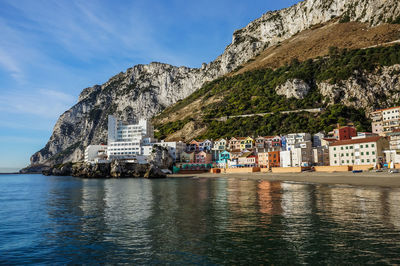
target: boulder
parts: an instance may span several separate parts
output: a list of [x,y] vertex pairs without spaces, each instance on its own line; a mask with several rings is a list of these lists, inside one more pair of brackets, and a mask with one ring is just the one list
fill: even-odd
[[145,174],[144,177],[144,178],[153,179],[166,178],[167,176],[161,169],[153,165],[152,165]]

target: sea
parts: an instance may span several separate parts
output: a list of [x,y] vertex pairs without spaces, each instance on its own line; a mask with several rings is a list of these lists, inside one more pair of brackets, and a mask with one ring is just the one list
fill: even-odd
[[250,178],[174,178],[157,180],[137,179],[85,179],[36,175],[0,175],[0,265],[118,264],[141,265],[167,264],[176,265],[267,265],[328,264],[333,265],[400,264],[400,189],[396,188],[345,186],[282,182],[272,182]]

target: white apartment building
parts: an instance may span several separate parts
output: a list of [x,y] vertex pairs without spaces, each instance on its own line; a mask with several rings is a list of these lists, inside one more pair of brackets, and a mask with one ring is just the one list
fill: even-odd
[[291,148],[295,148],[296,144],[305,143],[303,142],[311,141],[311,134],[307,133],[295,133],[293,134],[289,134],[285,136],[286,140],[286,148],[287,150],[291,150]]
[[385,151],[384,151],[387,164],[388,163],[393,163],[397,164],[400,163],[400,130],[398,129],[396,130],[392,131],[394,132],[387,133],[387,135],[389,138],[389,149]]
[[291,146],[292,167],[309,166],[311,166],[313,161],[313,157],[312,142],[310,141],[304,141],[306,142],[299,143]]
[[84,158],[85,162],[89,163],[93,163],[108,159],[107,158],[107,145],[90,145],[86,147],[85,152],[85,156]]
[[389,143],[384,137],[377,137],[357,138],[355,139],[339,141],[332,144],[329,149],[330,166],[351,165],[374,165],[384,161],[384,153],[383,151],[389,147]]
[[391,132],[396,129],[400,129],[400,107],[393,107],[391,108],[377,110],[371,113],[370,116],[373,122],[372,123],[372,133],[381,134],[385,134]]
[[290,144],[289,149],[290,150],[280,152],[280,163],[281,167],[298,167],[311,166],[313,162],[313,155],[312,142],[310,141],[305,141],[305,142],[293,144]]
[[280,154],[280,166],[283,167],[292,167],[291,151],[281,151]]
[[141,155],[148,156],[151,149],[145,147],[151,146],[151,143],[155,141],[153,137],[154,137],[154,131],[153,127],[149,121],[144,119],[139,120],[138,124],[129,124],[128,122],[122,121],[117,120],[113,115],[109,115],[108,120],[108,145],[107,154],[109,159],[132,159],[137,157]]

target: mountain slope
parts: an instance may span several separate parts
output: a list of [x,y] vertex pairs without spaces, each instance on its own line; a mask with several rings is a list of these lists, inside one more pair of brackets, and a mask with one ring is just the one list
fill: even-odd
[[382,24],[372,27],[367,23],[356,22],[340,23],[338,18],[325,23],[316,25],[293,36],[277,45],[270,46],[258,56],[243,65],[235,74],[243,73],[250,70],[266,68],[277,68],[289,63],[295,58],[300,61],[304,61],[311,58],[327,55],[330,47],[353,49],[363,48],[378,45],[382,45],[396,41],[400,41],[400,24]]
[[[354,122],[362,131],[369,130],[370,124],[365,114],[375,108],[392,106],[400,104],[400,45],[393,45],[362,49],[349,50],[345,49],[331,48],[329,56],[315,58],[301,62],[293,60],[292,64],[275,69],[260,69],[218,79],[207,84],[184,100],[168,108],[154,119],[158,130],[157,136],[169,140],[182,139],[189,140],[195,137],[206,138],[214,138],[231,136],[240,132],[244,135],[257,133],[263,135],[268,135],[288,133],[294,130],[317,132],[321,130],[330,131],[332,124]],[[322,108],[326,111],[316,112],[302,112],[286,114],[280,112],[287,111],[296,111],[311,108]],[[250,117],[237,117],[241,115],[254,115]],[[243,124],[242,129],[237,121]]]
[[231,44],[227,46],[223,54],[214,61],[208,64],[204,64],[200,69],[192,69],[184,67],[174,67],[166,64],[154,63],[147,65],[139,65],[115,76],[106,83],[100,86],[96,85],[83,91],[77,104],[63,114],[56,123],[52,136],[44,148],[31,157],[31,165],[60,163],[79,160],[83,158],[83,150],[85,146],[94,143],[105,142],[107,114],[112,113],[123,119],[132,119],[142,117],[150,117],[179,100],[184,98],[200,88],[205,82],[210,81],[227,74],[256,56],[267,48],[280,43],[296,34],[316,25],[327,22],[339,16],[343,21],[354,21],[367,22],[369,26],[379,25],[389,20],[396,21],[400,14],[400,3],[396,0],[307,0],[291,7],[278,11],[267,13],[244,28],[235,32]]

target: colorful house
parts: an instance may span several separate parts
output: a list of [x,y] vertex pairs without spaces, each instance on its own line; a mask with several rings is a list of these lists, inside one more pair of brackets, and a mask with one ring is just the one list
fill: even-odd
[[223,151],[219,153],[218,158],[216,162],[218,166],[218,167],[225,168],[230,160],[231,159],[230,154],[228,151]]
[[217,162],[219,159],[219,154],[222,152],[227,150],[227,145],[228,141],[224,139],[219,139],[215,141],[214,140],[213,146],[211,152],[212,150],[212,155],[213,161]]
[[239,138],[240,140],[240,149],[242,150],[246,150],[253,149],[254,147],[254,139],[250,137],[246,137],[248,138]]
[[262,152],[258,153],[258,165],[263,168],[269,168],[276,167],[280,167],[280,151],[271,151],[269,152]]
[[256,167],[258,163],[258,157],[252,152],[246,152],[238,158],[238,165],[241,167]]
[[194,163],[199,164],[208,164],[212,163],[212,156],[211,154],[204,151],[200,151],[194,155],[195,159],[194,158]]
[[232,137],[229,141],[229,150],[233,151],[234,150],[240,150],[241,148],[241,143],[239,142],[241,142],[240,138],[238,138]]
[[273,136],[269,137],[266,137],[266,145],[269,151],[280,151],[282,146],[282,140],[280,136]]
[[257,150],[261,150],[266,148],[266,138],[262,136],[260,136],[256,138],[255,141],[255,147]]
[[280,151],[272,151],[268,152],[268,168],[276,167],[280,167]]
[[282,146],[282,141],[280,136],[260,136],[255,139],[255,147],[258,151],[262,152],[271,151],[280,151]]
[[227,148],[227,140],[223,139],[219,139],[215,141],[212,149],[214,150],[221,151],[225,151]]
[[187,149],[187,151],[190,152],[196,152],[200,151],[200,146],[201,142],[194,140],[193,140],[188,144]]
[[268,168],[268,152],[258,152],[258,163],[259,167],[264,168]]
[[209,139],[205,140],[201,142],[199,148],[200,146],[200,151],[205,151],[210,152],[212,150],[213,146],[213,141],[211,140],[207,140]]

